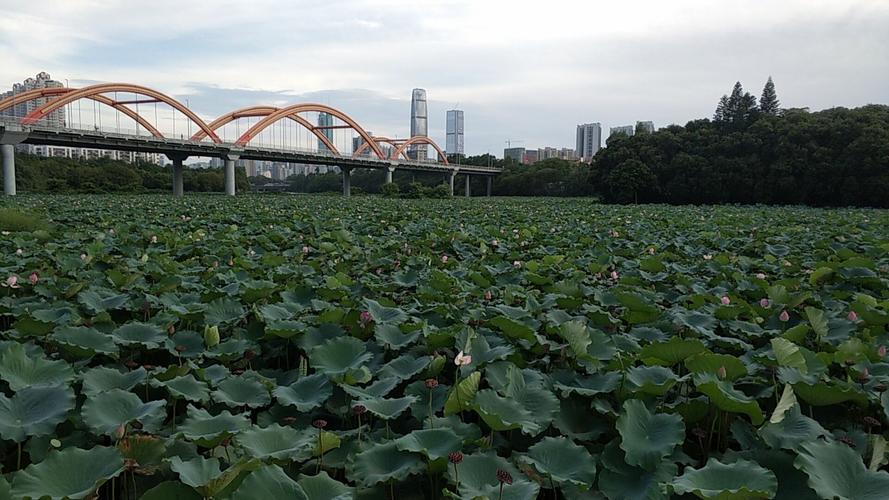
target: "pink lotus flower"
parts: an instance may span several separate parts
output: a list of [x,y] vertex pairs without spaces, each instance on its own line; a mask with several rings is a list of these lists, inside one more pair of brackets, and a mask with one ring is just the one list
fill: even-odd
[[441,262],[443,263],[447,263],[449,258],[447,255],[442,255],[441,258]]
[[727,306],[732,302],[728,296],[722,296],[720,300],[721,304]]
[[763,299],[760,299],[759,303],[761,307],[766,309],[770,308],[770,303],[769,299],[765,298],[761,298]]
[[360,322],[362,326],[366,326],[368,324],[373,321],[371,314],[367,311],[362,311],[360,314]]
[[878,349],[878,354],[881,358],[885,357],[887,353],[887,349],[885,345],[881,345]]
[[10,275],[6,280],[4,284],[5,287],[14,288],[19,288],[18,281],[18,277],[14,275]]
[[617,271],[611,271],[610,276],[612,280],[617,280],[619,279],[619,275]]
[[29,275],[29,280],[32,285],[36,285],[38,283],[39,277],[37,271],[33,272]]
[[854,311],[850,311],[847,316],[847,319],[850,321],[854,322],[858,320],[858,317],[856,312]]
[[454,361],[455,365],[459,366],[463,366],[468,365],[473,361],[470,355],[464,355],[463,351],[459,351]]
[[720,366],[717,372],[719,378],[724,379],[727,377],[727,371],[725,367],[726,366]]
[[496,247],[497,246],[499,245],[499,241],[497,239],[493,239],[491,242],[491,245]]
[[790,318],[790,317],[787,311],[783,309],[779,316],[779,320],[783,322],[787,322]]
[[766,275],[763,273],[756,273],[755,277],[758,279],[762,280],[766,279]]
[[488,301],[492,300],[492,294],[490,290],[486,290],[484,296],[485,300]]
[[307,246],[303,246],[302,250],[303,254],[308,254],[309,252],[309,247]]

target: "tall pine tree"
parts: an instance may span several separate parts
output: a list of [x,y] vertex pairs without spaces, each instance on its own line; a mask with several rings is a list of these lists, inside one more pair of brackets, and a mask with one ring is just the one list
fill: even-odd
[[770,75],[764,87],[759,103],[760,112],[766,115],[777,115],[780,109],[779,106],[780,104],[777,98],[774,84]]
[[717,106],[714,116],[713,120],[716,122],[724,122],[726,119],[726,113],[728,106],[728,95],[723,95],[720,99]]

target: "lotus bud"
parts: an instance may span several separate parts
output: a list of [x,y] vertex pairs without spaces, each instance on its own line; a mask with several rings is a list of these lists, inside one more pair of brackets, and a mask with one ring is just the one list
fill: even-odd
[[725,367],[726,366],[720,366],[718,370],[717,369],[717,373],[720,379],[725,379],[727,376],[727,371]]
[[769,299],[765,298],[762,298],[759,303],[762,308],[766,309],[770,308],[770,303]]
[[220,336],[218,326],[205,326],[204,332],[204,336],[205,344],[209,347],[213,347],[219,344],[220,340]]
[[785,310],[784,310],[780,313],[779,318],[779,320],[783,322],[787,322],[790,318],[789,313]]
[[119,441],[120,440],[126,435],[126,428],[124,424],[119,424],[116,428],[114,432],[114,436],[115,440]]
[[878,349],[878,354],[881,358],[885,357],[887,353],[887,349],[885,345],[881,345]]
[[425,385],[428,389],[432,389],[436,388],[439,384],[437,380],[434,378],[430,378],[425,380]]
[[850,321],[854,322],[858,320],[858,317],[856,312],[854,311],[850,311],[847,316],[847,319]]
[[490,290],[486,290],[484,296],[485,300],[488,301],[492,300],[492,294]]

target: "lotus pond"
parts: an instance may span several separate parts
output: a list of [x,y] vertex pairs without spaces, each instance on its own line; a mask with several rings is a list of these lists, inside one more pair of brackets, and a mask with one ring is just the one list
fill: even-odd
[[815,498],[884,499],[889,497],[886,433],[889,429],[889,211],[758,207],[614,207],[583,200],[517,199],[388,200],[366,197],[240,196],[25,197],[2,205],[44,214],[45,224],[2,232],[0,247],[0,498],[219,499],[478,498],[501,499]]

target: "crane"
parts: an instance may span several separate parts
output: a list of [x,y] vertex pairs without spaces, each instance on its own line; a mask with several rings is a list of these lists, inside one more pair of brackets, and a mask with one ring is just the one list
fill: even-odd
[[519,144],[525,142],[522,140],[515,140],[507,139],[505,142],[507,146],[507,148],[511,148],[512,143],[516,143]]

